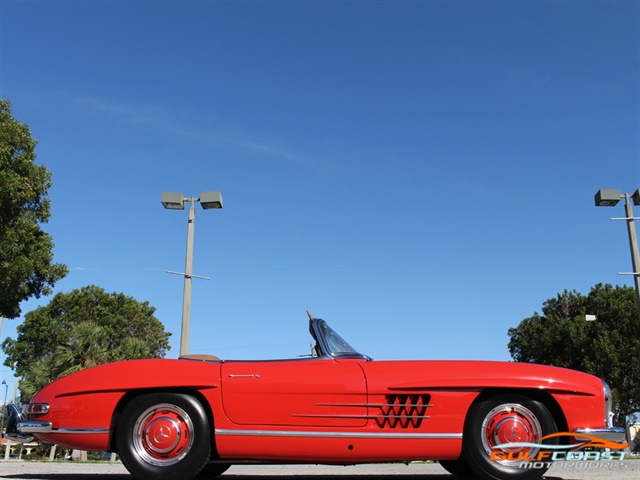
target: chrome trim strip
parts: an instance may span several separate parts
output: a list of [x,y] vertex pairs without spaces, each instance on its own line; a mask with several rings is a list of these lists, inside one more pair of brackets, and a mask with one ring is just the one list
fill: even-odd
[[17,430],[21,433],[31,433],[35,434],[42,433],[49,433],[56,434],[54,433],[67,434],[106,434],[110,431],[108,428],[53,428],[51,422],[35,421],[25,421],[17,423]]
[[59,428],[57,429],[52,429],[52,433],[75,434],[107,434],[110,430],[107,428]]
[[356,419],[360,418],[367,419],[429,419],[431,416],[407,415],[342,415],[320,414],[292,414],[293,417],[316,418],[351,418]]
[[463,433],[376,433],[354,432],[347,432],[289,431],[259,430],[240,430],[216,429],[214,434],[224,436],[249,436],[280,437],[298,437],[321,438],[349,438],[372,439],[434,439],[439,440],[462,439]]
[[368,407],[372,408],[393,407],[401,408],[404,407],[434,407],[434,404],[326,404],[315,404],[315,406],[319,406],[342,407]]

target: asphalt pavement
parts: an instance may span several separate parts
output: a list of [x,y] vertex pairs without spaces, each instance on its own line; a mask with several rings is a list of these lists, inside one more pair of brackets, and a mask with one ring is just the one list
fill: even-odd
[[[408,465],[402,464],[361,465],[357,466],[295,465],[268,465],[234,466],[218,479],[225,480],[275,480],[285,477],[292,477],[292,480],[341,480],[358,479],[366,475],[368,480],[451,480],[457,477],[447,474],[438,463],[413,463]],[[0,461],[0,479],[33,480],[128,480],[132,479],[122,464],[97,463]],[[544,478],[550,480],[638,480],[640,476],[640,460],[631,460],[620,462],[573,462],[555,463]]]

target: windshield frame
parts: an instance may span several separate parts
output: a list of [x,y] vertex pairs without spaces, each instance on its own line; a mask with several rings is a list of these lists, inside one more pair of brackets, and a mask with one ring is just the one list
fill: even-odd
[[315,349],[319,357],[326,356],[332,358],[357,358],[368,359],[368,357],[358,352],[322,319],[314,318],[310,320],[310,332],[316,343]]

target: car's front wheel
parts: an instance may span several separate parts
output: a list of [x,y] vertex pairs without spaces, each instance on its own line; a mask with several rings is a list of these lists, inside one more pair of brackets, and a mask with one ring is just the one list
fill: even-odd
[[143,395],[133,398],[124,408],[115,434],[118,452],[124,465],[133,476],[141,480],[189,480],[195,478],[208,462],[211,452],[211,428],[202,405],[192,396],[175,393],[158,393]]
[[487,480],[532,480],[541,478],[550,466],[549,460],[539,453],[545,449],[540,444],[541,438],[557,431],[555,420],[545,405],[541,402],[523,395],[512,394],[493,397],[477,402],[470,407],[464,427],[463,452],[463,460],[478,476]]

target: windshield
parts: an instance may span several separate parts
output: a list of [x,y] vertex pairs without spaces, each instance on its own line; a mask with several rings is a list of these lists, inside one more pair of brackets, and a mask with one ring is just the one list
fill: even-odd
[[330,353],[334,355],[353,354],[359,353],[352,347],[343,339],[330,327],[326,323],[322,323],[320,326],[328,348]]
[[321,350],[318,354],[324,354],[332,356],[363,356],[352,347],[323,320],[319,319],[314,319],[316,333],[318,334],[316,339]]

